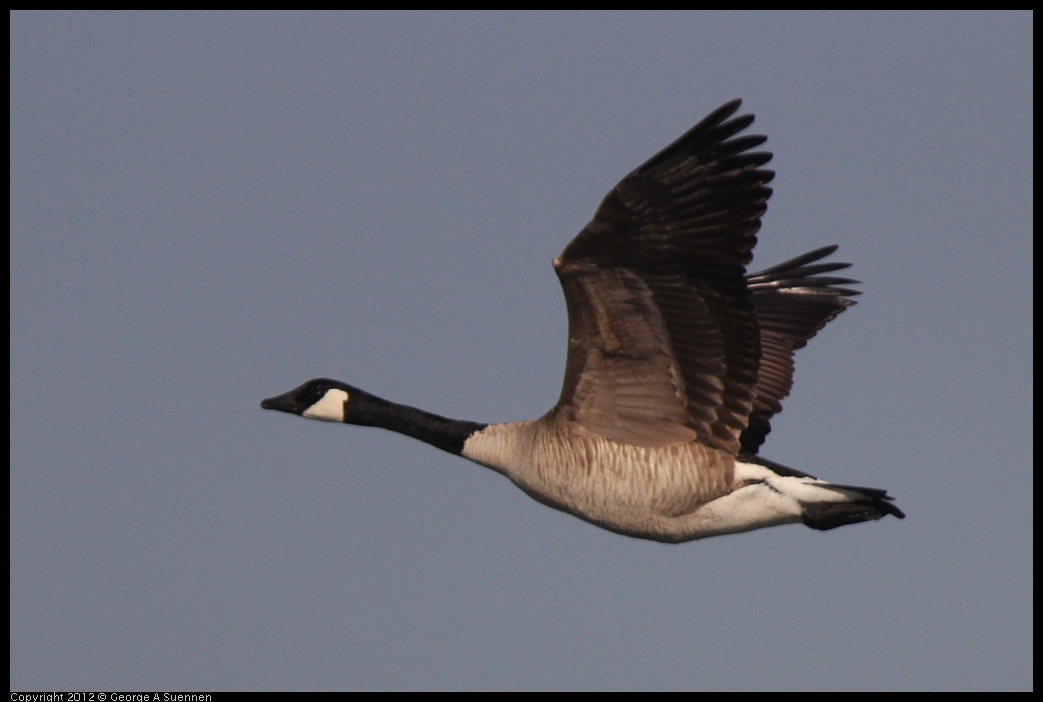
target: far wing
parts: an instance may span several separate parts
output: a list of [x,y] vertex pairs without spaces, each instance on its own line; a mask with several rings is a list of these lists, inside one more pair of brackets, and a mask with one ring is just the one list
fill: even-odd
[[761,360],[753,407],[748,425],[740,436],[741,449],[755,455],[770,430],[770,419],[781,410],[781,400],[788,396],[793,382],[794,352],[802,347],[827,323],[856,302],[852,297],[861,293],[843,286],[859,282],[848,278],[822,275],[847,268],[851,264],[840,262],[817,262],[835,252],[838,246],[827,246],[746,277],[761,331]]

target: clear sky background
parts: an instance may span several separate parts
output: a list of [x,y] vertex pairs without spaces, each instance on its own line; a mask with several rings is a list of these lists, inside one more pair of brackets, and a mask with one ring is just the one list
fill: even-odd
[[[15,13],[11,22],[11,687],[36,690],[247,689],[1030,689],[1032,685],[1032,14],[1024,13],[896,14],[681,14]],[[489,422],[538,417],[557,400],[565,357],[566,309],[550,263],[618,180],[717,106],[736,96],[756,115],[778,174],[754,264],[758,268],[833,242],[866,294],[798,356],[796,385],[763,450],[764,456],[836,481],[887,488],[909,516],[820,533],[796,525],[672,546],[621,537],[549,509],[490,471],[387,431],[309,422],[259,409],[259,401],[315,376],[330,376],[441,414]]]

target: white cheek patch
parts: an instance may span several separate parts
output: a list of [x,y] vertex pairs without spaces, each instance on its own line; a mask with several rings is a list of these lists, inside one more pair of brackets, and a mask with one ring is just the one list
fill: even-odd
[[324,421],[343,422],[345,417],[344,404],[348,399],[348,393],[342,389],[332,388],[324,394],[322,398],[307,409],[302,413],[303,417]]

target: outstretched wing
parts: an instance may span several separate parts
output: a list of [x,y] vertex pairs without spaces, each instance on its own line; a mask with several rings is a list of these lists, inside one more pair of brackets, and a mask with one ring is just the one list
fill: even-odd
[[802,347],[827,323],[857,301],[850,299],[861,292],[843,287],[859,282],[848,278],[822,275],[851,267],[848,262],[818,262],[837,250],[836,245],[820,248],[747,277],[761,333],[761,358],[753,406],[748,425],[740,436],[741,450],[755,455],[770,430],[770,419],[781,410],[781,400],[788,396],[793,382],[794,352]]
[[646,446],[659,446],[696,440],[735,455],[756,395],[761,338],[753,299],[744,274],[768,200],[773,172],[761,167],[771,159],[771,153],[750,151],[765,141],[764,136],[738,135],[753,122],[753,115],[734,116],[741,103],[736,99],[713,112],[673,143],[623,179],[604,199],[592,220],[553,262],[567,301],[569,320],[569,345],[563,390],[553,413],[586,429],[620,442]]

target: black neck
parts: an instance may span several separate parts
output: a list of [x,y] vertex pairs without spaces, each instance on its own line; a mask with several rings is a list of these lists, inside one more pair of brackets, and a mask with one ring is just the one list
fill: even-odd
[[464,443],[469,436],[488,425],[470,421],[451,419],[409,406],[395,403],[366,393],[362,398],[357,396],[347,403],[345,423],[383,428],[418,439],[445,451],[458,455],[462,452]]

